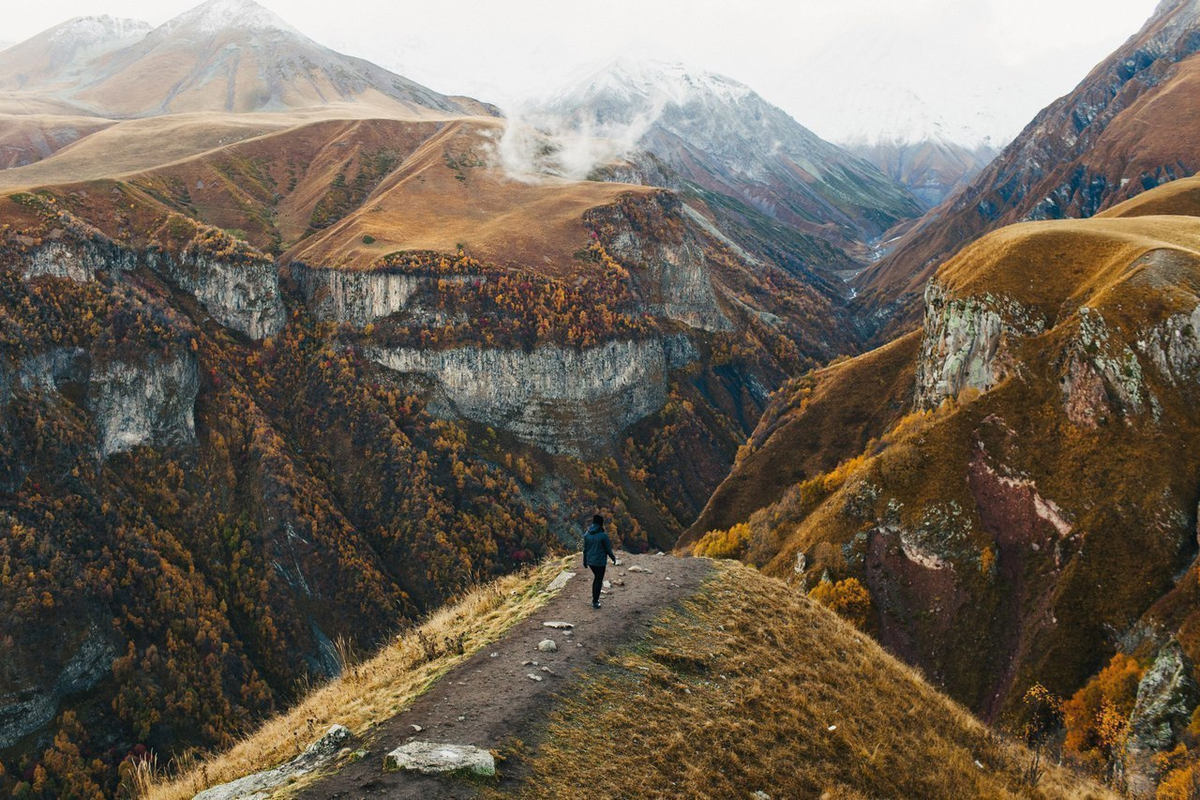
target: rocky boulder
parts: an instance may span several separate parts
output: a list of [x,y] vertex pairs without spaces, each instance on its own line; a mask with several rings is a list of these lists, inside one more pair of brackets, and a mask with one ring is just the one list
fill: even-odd
[[494,776],[496,771],[494,758],[490,752],[470,745],[446,744],[427,742],[411,742],[392,751],[385,757],[384,771],[407,771],[425,774],[458,774],[484,776]]

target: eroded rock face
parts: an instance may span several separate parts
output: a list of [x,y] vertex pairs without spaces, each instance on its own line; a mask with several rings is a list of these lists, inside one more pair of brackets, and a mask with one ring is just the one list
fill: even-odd
[[1153,760],[1154,754],[1166,751],[1172,747],[1180,731],[1186,727],[1200,699],[1200,689],[1191,676],[1192,664],[1176,641],[1172,640],[1160,649],[1151,668],[1147,671],[1139,684],[1136,703],[1129,721],[1129,731],[1124,760],[1125,777],[1130,794],[1135,797],[1150,797],[1154,795],[1158,772]]
[[126,271],[136,267],[136,256],[115,246],[92,242],[76,242],[68,243],[55,239],[30,252],[23,265],[23,276],[26,280],[44,276],[54,277],[83,282],[94,280],[98,271]]
[[[704,242],[695,230],[697,213],[690,213],[674,196],[663,196],[645,202],[660,202],[666,205],[664,212],[681,224],[672,227],[669,235],[647,236],[640,232],[638,223],[628,218],[618,206],[602,207],[589,212],[588,221],[602,224],[608,232],[602,239],[610,255],[634,272],[638,294],[644,298],[651,312],[706,331],[727,331],[734,327],[718,304]],[[717,236],[725,246],[742,250],[718,232]],[[701,227],[717,229],[705,220]]]
[[170,445],[189,445],[195,442],[194,408],[199,387],[198,367],[195,355],[186,350],[169,357],[152,356],[145,365],[119,361],[98,365],[91,374],[88,401],[94,417],[102,457],[106,458],[115,453],[128,451],[143,444]]
[[102,634],[98,627],[93,626],[88,629],[77,649],[65,664],[52,683],[0,695],[0,749],[11,747],[21,739],[39,730],[53,719],[58,712],[60,700],[68,695],[89,690],[110,673],[116,652],[112,644]]
[[52,350],[27,359],[12,373],[7,376],[0,366],[0,403],[7,399],[9,386],[19,386],[27,391],[47,395],[59,392],[63,384],[68,382],[87,383],[90,366],[89,354],[81,348],[56,348]]
[[60,239],[49,242],[31,251],[25,259],[22,269],[23,278],[27,280],[45,276],[84,282],[95,280],[98,272],[127,272],[143,263],[194,296],[218,323],[256,339],[276,334],[286,321],[275,265],[265,260],[224,261],[207,255],[190,252],[174,255],[154,250],[143,254],[108,241]]
[[268,261],[227,262],[202,254],[187,253],[177,256],[160,253],[152,253],[147,257],[151,267],[195,297],[218,323],[255,339],[261,339],[278,333],[285,324],[285,314],[275,265]]
[[309,307],[319,319],[362,327],[377,319],[383,318],[404,310],[411,298],[428,278],[397,273],[317,269],[294,263],[290,269],[300,286]]
[[1189,313],[1173,315],[1140,338],[1136,346],[1146,356],[1164,378],[1176,385],[1196,384],[1200,378],[1200,305]]
[[969,388],[985,392],[1001,381],[1012,367],[1008,339],[1039,333],[1043,324],[1034,320],[1014,302],[990,296],[958,298],[951,296],[941,284],[931,281],[925,293],[926,309],[922,344],[917,366],[915,403],[918,408],[929,409]]
[[697,354],[684,337],[638,341],[616,341],[583,350],[546,344],[531,351],[464,347],[442,350],[421,350],[413,348],[377,349],[367,351],[368,357],[393,371],[430,378],[455,414],[512,433],[551,452],[579,452],[588,445],[606,443],[631,424],[661,409],[666,402],[668,372],[693,360]]
[[1115,417],[1141,413],[1147,400],[1141,365],[1133,351],[1111,334],[1102,316],[1096,311],[1084,308],[1079,311],[1079,328],[1075,343],[1070,349],[1065,373],[1062,379],[1064,409],[1069,419],[1077,426],[1092,428]]

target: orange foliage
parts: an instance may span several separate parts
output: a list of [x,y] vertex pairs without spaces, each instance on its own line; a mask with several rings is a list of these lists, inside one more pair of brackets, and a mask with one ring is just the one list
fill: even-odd
[[1124,746],[1129,717],[1135,704],[1138,685],[1144,671],[1134,658],[1118,652],[1106,667],[1064,703],[1063,710],[1066,733],[1064,747],[1066,752],[1096,766],[1108,768]]
[[861,629],[865,629],[870,622],[872,611],[872,601],[869,591],[858,579],[851,577],[836,582],[826,579],[817,584],[808,594],[811,599],[829,608]]

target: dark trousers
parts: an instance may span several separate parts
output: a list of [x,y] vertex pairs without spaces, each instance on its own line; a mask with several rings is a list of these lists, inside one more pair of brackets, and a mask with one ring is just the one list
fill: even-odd
[[599,566],[589,566],[594,576],[592,588],[592,594],[593,604],[599,603],[600,595],[603,584],[607,564],[603,564]]

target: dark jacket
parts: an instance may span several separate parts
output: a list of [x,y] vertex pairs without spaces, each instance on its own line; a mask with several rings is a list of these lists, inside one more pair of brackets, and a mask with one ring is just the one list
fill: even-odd
[[584,535],[584,545],[583,550],[585,566],[605,566],[606,557],[616,562],[610,540],[606,532],[599,526],[592,524]]

